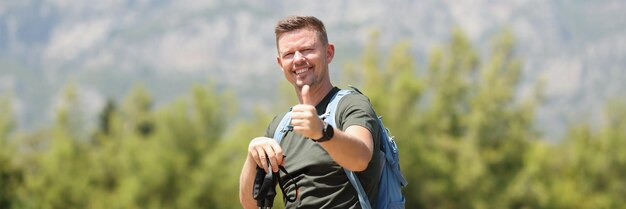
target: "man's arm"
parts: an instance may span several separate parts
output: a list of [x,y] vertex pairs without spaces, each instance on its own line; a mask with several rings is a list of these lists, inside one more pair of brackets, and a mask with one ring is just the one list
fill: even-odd
[[334,136],[329,141],[321,142],[320,144],[339,165],[351,171],[359,172],[366,169],[373,155],[373,142],[372,135],[369,130],[361,126],[354,125],[347,128],[344,132],[334,127]]
[[240,203],[244,209],[252,209],[256,208],[256,201],[253,197],[253,186],[255,178],[256,170],[256,166],[255,161],[251,159],[249,154],[245,162],[241,172],[240,178],[239,193]]

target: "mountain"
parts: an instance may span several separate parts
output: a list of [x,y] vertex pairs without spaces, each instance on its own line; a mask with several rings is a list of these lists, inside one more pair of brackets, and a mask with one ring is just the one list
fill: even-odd
[[559,138],[568,124],[578,122],[597,123],[600,119],[604,105],[609,98],[626,98],[626,69],[626,2],[618,0],[578,1],[555,0],[551,1],[527,0],[496,1],[490,0],[458,1],[412,0],[303,2],[271,0],[259,1],[127,0],[91,1],[67,0],[21,0],[17,1],[0,1],[0,93],[8,92],[15,104],[20,128],[31,129],[44,126],[50,122],[64,86],[71,82],[77,85],[88,117],[94,117],[108,98],[119,101],[137,83],[141,83],[152,92],[157,105],[169,101],[189,90],[192,84],[214,81],[220,89],[233,88],[241,103],[242,115],[251,114],[253,104],[271,106],[282,77],[275,62],[275,43],[273,29],[276,20],[291,14],[305,14],[317,16],[325,22],[329,33],[329,40],[337,45],[337,56],[331,65],[331,69],[340,69],[346,61],[358,59],[371,31],[380,31],[380,45],[383,50],[401,40],[410,41],[416,59],[424,61],[430,50],[446,41],[453,27],[460,27],[482,52],[487,50],[490,37],[507,27],[517,36],[519,56],[524,60],[524,73],[519,93],[522,98],[541,79],[546,81],[546,101],[537,112],[538,127],[550,138]]

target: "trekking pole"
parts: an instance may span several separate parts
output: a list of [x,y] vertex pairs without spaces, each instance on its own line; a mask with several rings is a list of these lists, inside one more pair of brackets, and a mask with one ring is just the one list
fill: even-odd
[[276,195],[276,191],[277,175],[275,175],[271,172],[271,166],[268,159],[268,169],[270,172],[266,173],[264,169],[257,166],[253,189],[253,196],[256,201],[257,199],[257,205],[259,209],[271,209],[273,206],[273,202]]

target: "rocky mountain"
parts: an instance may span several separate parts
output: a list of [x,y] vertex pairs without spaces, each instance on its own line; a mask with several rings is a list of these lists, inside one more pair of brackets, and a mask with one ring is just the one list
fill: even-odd
[[176,96],[188,91],[191,84],[213,80],[220,89],[232,88],[240,98],[243,114],[249,113],[253,103],[269,106],[282,78],[275,63],[274,23],[279,18],[293,14],[315,15],[326,23],[330,40],[337,45],[337,56],[331,68],[339,70],[346,61],[357,59],[371,31],[380,31],[380,46],[384,49],[401,40],[409,41],[417,59],[425,61],[429,51],[446,41],[453,27],[461,27],[480,50],[487,50],[489,39],[504,28],[509,28],[517,36],[519,53],[525,64],[520,96],[524,96],[539,79],[546,80],[546,101],[538,111],[538,125],[549,138],[559,138],[566,125],[577,121],[595,123],[600,119],[604,105],[609,98],[626,98],[626,20],[626,2],[618,0],[578,1],[553,0],[549,1],[531,0],[496,1],[492,0],[420,0],[387,0],[308,2],[268,0],[259,1],[177,0],[117,0],[95,1],[63,0],[2,0],[0,4],[0,92],[9,94],[14,101],[20,126],[25,129],[40,127],[50,122],[64,86],[72,82],[78,87],[86,112],[93,117],[102,107],[107,98],[120,100],[134,84],[141,83],[152,92],[157,104],[170,101]]

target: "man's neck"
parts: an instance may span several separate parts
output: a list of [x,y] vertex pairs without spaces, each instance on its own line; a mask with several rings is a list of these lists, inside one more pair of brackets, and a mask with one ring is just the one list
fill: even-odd
[[[314,106],[320,103],[329,92],[333,89],[333,85],[329,82],[327,83],[314,86],[310,86],[309,93],[311,99],[310,103],[311,102]],[[302,105],[302,99],[301,94],[302,88],[300,87],[296,87],[296,90],[300,105],[301,103]]]

